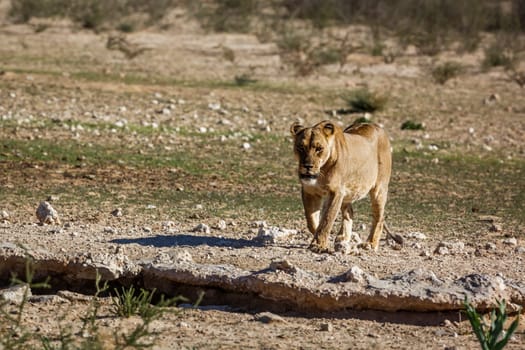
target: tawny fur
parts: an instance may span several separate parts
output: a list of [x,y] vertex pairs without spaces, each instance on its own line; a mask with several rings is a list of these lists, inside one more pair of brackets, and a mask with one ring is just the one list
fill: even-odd
[[380,126],[370,123],[352,125],[344,130],[329,121],[323,121],[311,127],[304,127],[297,123],[292,124],[290,131],[294,139],[294,152],[299,163],[298,173],[302,186],[302,197],[308,229],[314,236],[309,249],[318,252],[330,251],[328,243],[329,236],[338,213],[342,211],[343,221],[335,242],[335,250],[344,250],[345,244],[349,244],[352,234],[353,202],[370,195],[373,220],[367,243],[372,249],[377,250],[384,223],[384,210],[387,198],[392,162],[390,142],[386,133]]

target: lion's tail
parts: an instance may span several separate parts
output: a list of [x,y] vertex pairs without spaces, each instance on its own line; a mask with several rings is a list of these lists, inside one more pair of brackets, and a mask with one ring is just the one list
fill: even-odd
[[402,245],[404,244],[404,238],[400,235],[396,233],[392,233],[389,229],[385,221],[383,225],[383,226],[388,236],[389,237],[399,244]]

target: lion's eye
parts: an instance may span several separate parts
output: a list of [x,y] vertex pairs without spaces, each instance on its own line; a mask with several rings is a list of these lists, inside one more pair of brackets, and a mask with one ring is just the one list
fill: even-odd
[[323,149],[322,147],[316,147],[315,150],[317,154],[322,153]]

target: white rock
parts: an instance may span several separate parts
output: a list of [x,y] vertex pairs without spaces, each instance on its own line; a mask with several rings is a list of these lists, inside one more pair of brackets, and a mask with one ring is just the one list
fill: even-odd
[[197,232],[209,234],[211,231],[209,226],[203,223],[200,223],[192,229],[192,232]]
[[416,232],[411,232],[406,235],[407,238],[419,240],[426,240],[427,238],[427,236],[421,232],[415,231]]
[[255,239],[260,242],[264,244],[272,244],[277,243],[281,241],[285,241],[291,236],[297,234],[297,230],[291,229],[287,229],[276,227],[260,227],[257,235]]
[[5,223],[9,222],[9,217],[10,217],[8,212],[4,210],[0,211],[0,221],[1,223]]
[[24,298],[24,293],[28,298],[32,295],[30,287],[27,285],[18,285],[5,289],[0,290],[0,300],[2,300],[13,303],[18,304],[22,303]]
[[510,237],[512,238],[508,238],[504,240],[503,239],[503,244],[515,246],[517,246],[517,239],[514,237]]
[[215,229],[222,230],[226,229],[227,226],[226,221],[222,220],[219,220],[217,224],[214,227]]
[[209,105],[208,103],[208,108],[212,110],[217,111],[221,109],[221,104],[219,103],[210,103]]
[[434,254],[442,255],[446,255],[450,254],[452,255],[459,254],[463,253],[464,249],[464,243],[459,241],[457,242],[440,242],[434,251]]
[[106,233],[112,234],[116,233],[116,230],[112,227],[107,226],[109,227],[104,227],[103,232]]
[[350,282],[352,282],[362,284],[367,282],[367,274],[359,267],[355,265],[353,266],[344,275],[345,281]]
[[252,148],[251,144],[247,142],[246,142],[242,144],[242,148],[245,150],[248,150]]
[[38,219],[41,224],[59,224],[61,223],[57,212],[47,201],[42,201],[39,205],[36,211],[36,215]]

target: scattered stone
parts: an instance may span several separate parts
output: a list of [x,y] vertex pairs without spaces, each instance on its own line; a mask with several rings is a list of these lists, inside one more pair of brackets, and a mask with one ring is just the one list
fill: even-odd
[[103,232],[106,233],[112,234],[116,233],[116,229],[112,227],[106,226],[108,227],[104,227]]
[[347,282],[352,282],[360,284],[362,284],[366,283],[370,276],[364,272],[361,268],[355,265],[354,264],[343,276],[343,280]]
[[451,254],[451,255],[460,254],[464,252],[464,248],[465,246],[463,242],[457,241],[459,242],[440,242],[434,251],[434,254],[442,255],[446,255]]
[[9,220],[10,216],[8,212],[4,210],[0,211],[0,223],[9,223],[10,219]]
[[218,230],[225,230],[227,227],[226,221],[224,220],[219,220],[217,224],[212,228],[214,228]]
[[209,226],[203,223],[200,223],[192,229],[192,232],[197,232],[209,234],[211,231]]
[[291,264],[291,263],[286,260],[282,260],[278,261],[275,261],[271,262],[270,267],[269,265],[270,270],[276,271],[279,270],[284,271],[290,273],[295,273],[297,270],[297,268]]
[[497,93],[493,93],[484,99],[483,102],[486,105],[491,105],[497,103],[501,101],[501,97]]
[[492,223],[489,229],[492,232],[502,232],[503,230],[502,225],[498,223]]
[[279,316],[270,312],[263,312],[255,315],[254,318],[255,320],[266,324],[275,323],[286,323],[286,320]]
[[268,227],[267,223],[265,222],[267,221],[256,221],[252,222],[251,226],[255,228]]
[[61,224],[57,211],[46,201],[42,201],[39,205],[36,211],[36,215],[41,225],[42,224]]
[[203,209],[203,205],[201,204],[197,204],[196,206],[195,204],[195,209],[198,210],[202,210]]
[[24,299],[24,294],[27,298],[32,295],[30,287],[24,284],[22,285],[17,285],[4,289],[0,289],[0,299],[11,303],[18,304],[22,303]]
[[510,237],[512,238],[508,238],[504,240],[503,239],[503,244],[514,246],[517,246],[517,239],[514,237]]
[[524,254],[525,252],[525,247],[522,247],[520,246],[515,248],[515,252],[519,254]]
[[492,223],[497,222],[501,220],[501,218],[496,216],[490,215],[482,215],[480,216],[479,216],[478,220],[482,222],[487,222]]
[[59,304],[70,303],[70,301],[60,296],[56,295],[34,295],[29,298],[29,302],[36,303],[42,303]]
[[56,295],[65,299],[71,302],[89,302],[93,299],[92,298],[91,296],[78,293],[66,290],[61,290],[56,293]]
[[428,237],[424,234],[416,231],[417,232],[411,232],[406,235],[406,237],[410,239],[421,240],[426,240],[427,238]]
[[273,244],[287,240],[291,236],[297,234],[297,230],[291,229],[287,229],[276,227],[260,227],[257,235],[255,240],[263,244]]
[[247,142],[246,142],[242,144],[242,148],[245,150],[248,150],[252,148],[251,144]]
[[150,204],[146,206],[146,209],[152,210],[150,209],[156,209],[156,206],[151,204]]
[[331,323],[322,323],[320,326],[320,330],[322,331],[331,332],[333,331],[333,327]]
[[123,215],[122,209],[121,208],[117,208],[115,209],[110,213],[114,216],[117,217],[122,217]]
[[145,233],[152,233],[152,231],[153,231],[151,227],[145,226],[142,228]]
[[430,257],[431,255],[429,251],[425,250],[421,252],[420,255],[422,257]]
[[496,244],[491,242],[489,242],[485,244],[485,249],[488,250],[496,250],[497,248]]
[[208,106],[209,109],[215,111],[217,111],[221,109],[221,104],[219,103],[209,103]]
[[46,201],[50,202],[54,201],[58,201],[60,198],[59,196],[55,195],[51,195],[47,197],[46,200]]

